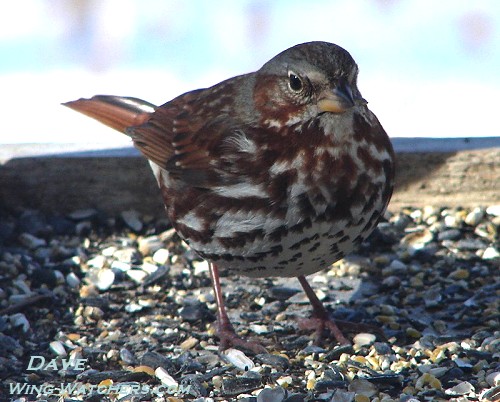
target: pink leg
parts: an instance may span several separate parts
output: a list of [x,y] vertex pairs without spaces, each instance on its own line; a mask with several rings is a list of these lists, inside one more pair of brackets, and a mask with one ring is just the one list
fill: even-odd
[[320,343],[322,339],[324,330],[327,329],[340,344],[350,344],[339,328],[340,327],[349,332],[375,332],[383,337],[382,331],[378,328],[365,324],[338,320],[334,321],[309,284],[304,276],[298,276],[298,279],[310,301],[313,308],[312,318],[301,320],[300,326],[305,329],[315,329],[315,342]]
[[253,352],[257,354],[267,352],[265,348],[260,344],[244,340],[237,335],[230,321],[225,308],[220,282],[218,269],[216,265],[212,263],[209,264],[209,269],[212,281],[214,292],[217,304],[217,335],[220,339],[220,349],[223,350],[233,347],[239,347]]

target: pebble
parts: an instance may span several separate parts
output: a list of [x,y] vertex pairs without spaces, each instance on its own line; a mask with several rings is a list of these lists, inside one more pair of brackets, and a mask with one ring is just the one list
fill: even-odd
[[30,324],[26,316],[22,313],[15,313],[17,314],[12,314],[9,318],[9,320],[12,326],[16,328],[16,327],[20,327],[22,331],[26,333],[30,328]]
[[375,341],[376,339],[376,335],[369,333],[359,333],[353,337],[353,344],[359,347],[372,345]]
[[363,395],[369,398],[373,396],[377,393],[377,387],[369,381],[359,378],[355,379],[349,384],[348,389],[349,391],[354,393]]
[[221,353],[221,355],[226,361],[242,371],[248,371],[254,368],[255,366],[254,362],[249,358],[241,351],[233,348],[229,348]]
[[261,386],[261,378],[244,377],[229,378],[224,379],[222,383],[222,391],[224,395],[230,396],[234,396],[242,394],[251,392],[257,389]]
[[119,261],[123,263],[130,264],[134,264],[142,262],[142,258],[140,254],[135,248],[131,247],[126,247],[124,248],[118,249],[113,253],[113,257],[117,259]]
[[63,357],[67,356],[67,352],[62,342],[58,341],[51,341],[49,345],[50,349],[56,356]]
[[395,259],[390,264],[388,268],[396,272],[401,271],[403,271],[407,269],[407,265],[400,261]]
[[495,247],[491,246],[489,247],[487,247],[482,254],[481,258],[487,260],[492,260],[498,258],[500,258],[500,253]]
[[189,350],[194,348],[199,342],[198,339],[197,339],[193,337],[190,337],[184,341],[180,344],[181,349],[185,350]]
[[192,263],[194,270],[194,275],[198,276],[199,275],[205,272],[208,272],[209,270],[209,264],[207,261],[203,260],[201,261],[193,261]]
[[468,394],[474,391],[475,390],[473,385],[467,381],[464,381],[452,387],[445,390],[445,394],[453,396],[459,396]]
[[66,283],[73,289],[77,289],[80,285],[81,282],[79,278],[75,273],[71,272],[66,276]]
[[475,207],[471,212],[467,214],[464,220],[465,223],[470,226],[476,226],[480,223],[483,218],[485,214],[485,210],[484,209],[480,207]]
[[[298,329],[293,317],[310,317],[310,303],[292,279],[275,280],[251,279],[229,275],[223,279],[228,311],[242,338],[252,337],[257,333],[271,353],[234,355],[232,363],[223,364],[217,352],[217,340],[206,334],[206,327],[214,328],[215,300],[211,293],[207,265],[182,243],[166,223],[140,217],[143,236],[137,236],[122,218],[115,219],[98,212],[58,224],[62,237],[49,227],[57,221],[40,213],[25,214],[22,231],[13,217],[4,222],[13,222],[7,248],[0,251],[0,310],[30,302],[30,298],[44,292],[55,295],[57,303],[43,301],[0,316],[0,378],[15,381],[39,381],[35,374],[25,374],[25,356],[33,351],[60,348],[59,353],[91,359],[84,372],[66,372],[77,380],[103,384],[135,382],[159,385],[162,376],[167,383],[192,384],[192,399],[207,402],[210,398],[226,400],[302,402],[307,398],[320,401],[392,402],[443,399],[464,400],[494,400],[500,392],[498,368],[495,361],[500,344],[496,330],[498,309],[495,259],[499,257],[497,244],[499,216],[490,213],[488,208],[429,208],[407,208],[387,216],[389,220],[380,225],[382,235],[365,241],[361,252],[315,276],[314,284],[336,318],[364,322],[373,321],[383,327],[388,342],[377,342],[370,333],[357,333],[352,346],[339,347],[327,342],[318,347],[311,345],[311,331]],[[97,288],[98,274],[108,270],[115,274],[113,282]],[[17,233],[26,233],[43,242],[29,247],[19,240]],[[40,331],[53,321],[58,328],[68,328],[68,334]],[[125,402],[135,397],[129,387],[119,394]],[[181,401],[185,394],[175,393],[168,397],[174,402]],[[81,236],[75,235],[75,224],[86,227]],[[61,322],[69,310],[74,324]],[[22,331],[24,318],[28,324],[27,337]],[[373,387],[364,393],[362,386],[365,381]],[[133,282],[126,272],[138,275]],[[43,381],[54,380],[50,372]]]
[[170,253],[167,249],[161,248],[157,250],[156,250],[153,255],[153,261],[158,264],[163,265],[164,265],[169,261]]
[[28,233],[23,233],[21,234],[20,234],[18,239],[20,243],[29,249],[33,250],[34,249],[45,246],[47,245],[46,240],[37,237],[32,234]]
[[112,261],[110,267],[112,270],[116,270],[125,272],[129,270],[132,267],[130,263],[128,263],[120,261],[114,260],[116,261]]
[[283,387],[287,388],[287,387],[293,383],[293,378],[290,376],[283,376],[276,379],[276,383]]
[[163,384],[169,388],[172,387],[178,387],[178,383],[163,367],[159,367],[155,369],[155,375],[161,382]]
[[142,284],[148,275],[146,272],[140,269],[131,269],[126,271],[126,275],[136,283],[138,284]]
[[336,390],[330,402],[350,402],[354,401],[355,396],[355,392],[349,392],[341,390]]
[[419,231],[413,232],[406,235],[400,240],[400,243],[406,245],[408,249],[414,252],[415,251],[423,249],[426,245],[432,241],[434,237],[433,233],[429,230],[425,228]]
[[267,354],[258,354],[254,358],[262,364],[268,365],[278,370],[283,371],[287,370],[290,365],[290,360],[284,355],[280,355],[265,353]]
[[500,217],[500,204],[498,205],[493,205],[486,208],[486,213],[493,216]]
[[285,400],[286,394],[286,390],[281,387],[276,387],[274,388],[264,388],[262,391],[261,390],[257,396],[257,402],[281,402]]
[[151,255],[160,249],[164,247],[164,243],[160,237],[156,235],[153,236],[143,237],[138,240],[138,249],[140,253],[144,256]]
[[132,302],[129,303],[124,307],[125,311],[129,312],[130,313],[134,313],[140,311],[142,311],[144,308],[145,307],[141,305],[132,301]]
[[447,229],[449,230],[445,230],[438,233],[437,238],[438,241],[449,240],[454,240],[459,239],[462,233],[460,230],[456,229]]
[[112,269],[107,268],[103,268],[98,270],[95,276],[95,278],[94,283],[97,288],[102,291],[108,290],[113,284],[115,279],[115,274]]
[[491,386],[496,386],[500,385],[500,372],[498,371],[490,373],[486,377],[486,382]]
[[137,361],[134,356],[132,352],[125,348],[121,348],[119,354],[120,352],[120,359],[127,364],[135,364]]
[[103,268],[107,261],[106,257],[102,255],[98,255],[87,261],[87,264],[90,268],[91,267],[99,269]]

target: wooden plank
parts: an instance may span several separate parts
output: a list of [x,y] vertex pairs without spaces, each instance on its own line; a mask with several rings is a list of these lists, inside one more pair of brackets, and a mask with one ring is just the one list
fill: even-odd
[[[132,148],[109,150],[82,149],[79,145],[63,146],[3,145],[0,154],[0,207],[9,209],[34,208],[50,212],[65,213],[84,208],[96,208],[112,214],[129,209],[134,209],[142,213],[163,217],[164,212],[157,187],[146,161]],[[470,206],[500,204],[500,137],[481,141],[474,139],[432,140],[394,139],[397,156],[396,190],[390,205],[391,210],[406,206],[442,205],[453,206]]]

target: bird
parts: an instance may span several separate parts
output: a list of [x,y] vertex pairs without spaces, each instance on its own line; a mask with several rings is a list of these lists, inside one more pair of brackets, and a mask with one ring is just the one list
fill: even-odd
[[216,332],[221,350],[233,347],[259,352],[266,350],[260,344],[240,337],[229,320],[220,283],[220,271],[253,277],[297,277],[312,305],[312,313],[309,321],[319,339],[326,333],[340,344],[350,344],[343,331],[355,330],[361,324],[335,321],[308,283],[306,276],[326,268],[348,254],[368,238],[385,212],[393,191],[395,166],[393,149],[389,138],[376,116],[370,111],[358,88],[358,66],[348,51],[332,42],[315,41],[296,45],[281,52],[267,62],[257,71],[230,78],[210,87],[187,92],[159,106],[137,98],[108,95],[98,95],[64,103],[68,107],[93,118],[131,137],[134,145],[148,160],[159,187],[168,218],[179,235],[198,255],[207,260],[217,306]]

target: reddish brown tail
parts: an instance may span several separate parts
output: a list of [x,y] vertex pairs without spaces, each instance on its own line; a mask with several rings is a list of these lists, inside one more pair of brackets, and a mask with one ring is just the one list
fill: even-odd
[[133,126],[137,126],[146,122],[158,106],[136,98],[104,95],[98,95],[88,99],[81,99],[64,103],[63,105],[75,110],[97,120],[102,123],[121,132],[127,134],[126,129]]

